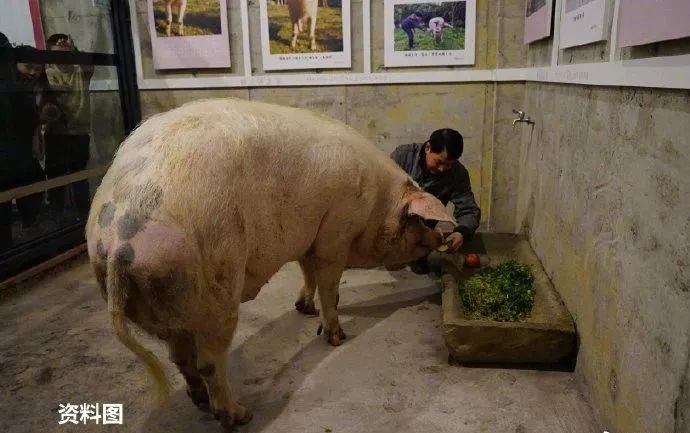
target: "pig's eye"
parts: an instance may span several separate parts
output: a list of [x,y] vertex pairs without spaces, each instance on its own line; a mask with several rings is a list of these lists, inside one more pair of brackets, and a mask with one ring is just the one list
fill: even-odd
[[406,229],[409,225],[413,224],[417,221],[418,217],[416,215],[412,215],[408,214],[407,210],[407,206],[403,211],[400,217],[400,225],[402,229]]

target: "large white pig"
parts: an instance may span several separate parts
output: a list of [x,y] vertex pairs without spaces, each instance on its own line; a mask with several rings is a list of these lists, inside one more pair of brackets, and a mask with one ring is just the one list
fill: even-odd
[[239,303],[256,298],[260,289],[285,262],[298,260],[305,275],[305,286],[297,302],[298,310],[313,310],[313,291],[318,288],[323,329],[329,344],[340,345],[345,336],[339,324],[336,305],[340,277],[346,267],[370,267],[411,262],[441,245],[443,236],[425,225],[424,220],[453,222],[438,199],[419,190],[407,175],[385,154],[351,128],[332,119],[304,110],[234,99],[196,101],[146,120],[123,142],[94,197],[86,229],[88,252],[97,280],[104,295],[117,337],[144,361],[164,396],[169,385],[158,359],[134,339],[128,330],[128,319],[169,344],[170,356],[186,379],[189,396],[200,407],[207,403],[225,427],[248,422],[252,414],[232,398],[227,378],[226,354],[237,324]]

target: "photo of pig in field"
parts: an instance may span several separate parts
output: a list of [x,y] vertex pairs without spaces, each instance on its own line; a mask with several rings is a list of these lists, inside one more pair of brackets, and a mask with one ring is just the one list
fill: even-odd
[[220,0],[150,0],[153,5],[156,33],[156,37],[216,35],[221,34]]
[[283,54],[329,52],[342,52],[344,35],[343,28],[343,17],[342,0],[261,0],[266,2],[270,48],[270,54]]
[[394,51],[463,50],[465,47],[466,2],[451,1],[438,3],[420,2],[393,5],[394,11],[395,28],[391,29],[394,33]]
[[424,256],[443,245],[443,233],[430,227],[436,222],[455,223],[439,200],[421,190],[389,156],[349,126],[325,116],[305,110],[237,99],[212,99],[193,102],[146,120],[123,142],[95,194],[86,227],[88,255],[117,338],[143,361],[164,397],[171,388],[160,360],[141,344],[132,331],[133,324],[166,343],[172,360],[186,381],[189,398],[200,408],[208,407],[226,429],[251,421],[251,412],[237,401],[230,388],[228,355],[238,321],[240,303],[253,300],[270,278],[287,262],[299,261],[305,283],[296,298],[295,309],[305,314],[317,314],[314,298],[318,290],[320,324],[318,331],[332,347],[343,344],[347,336],[338,319],[339,285],[344,269],[400,265]]

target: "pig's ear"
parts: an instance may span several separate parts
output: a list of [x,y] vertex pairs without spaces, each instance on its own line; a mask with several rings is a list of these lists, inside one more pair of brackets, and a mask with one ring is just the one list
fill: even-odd
[[405,197],[407,202],[407,214],[419,216],[425,220],[431,220],[440,222],[443,221],[449,222],[455,224],[455,220],[450,216],[448,214],[445,207],[437,198],[430,194],[425,192],[408,192]]

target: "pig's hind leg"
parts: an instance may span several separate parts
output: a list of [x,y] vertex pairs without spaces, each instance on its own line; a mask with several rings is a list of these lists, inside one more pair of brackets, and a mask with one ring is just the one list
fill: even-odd
[[204,288],[200,305],[204,320],[198,323],[194,334],[196,349],[196,358],[197,369],[206,385],[210,401],[211,411],[227,431],[231,431],[234,424],[247,424],[252,418],[252,414],[233,398],[228,375],[228,354],[238,321],[239,305],[243,294],[247,257],[240,257],[240,251],[246,251],[242,243],[238,241],[226,249],[231,252],[224,267],[208,273],[208,287]]
[[177,365],[187,384],[187,394],[196,406],[205,411],[209,410],[209,396],[203,379],[197,368],[197,361],[196,348],[193,333],[182,331],[178,331],[168,339],[171,361]]
[[314,299],[317,286],[315,272],[315,265],[312,259],[306,257],[299,260],[299,264],[302,270],[304,280],[304,284],[300,292],[300,294],[295,304],[296,309],[301,313],[307,315],[318,315],[319,311],[315,307]]
[[210,399],[211,410],[215,418],[219,420],[226,431],[230,431],[235,424],[241,425],[249,422],[252,418],[251,412],[234,400],[232,394],[227,374],[228,368],[228,358],[227,353],[232,341],[232,335],[237,322],[237,309],[230,312],[229,323],[225,323],[215,332],[205,332],[196,335],[197,359],[197,369],[205,382]]

